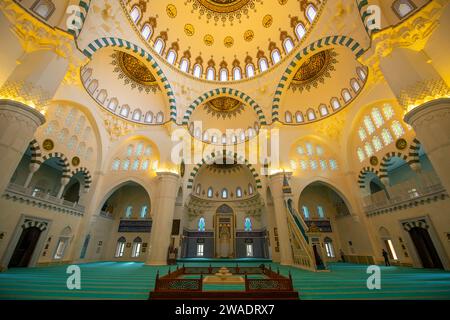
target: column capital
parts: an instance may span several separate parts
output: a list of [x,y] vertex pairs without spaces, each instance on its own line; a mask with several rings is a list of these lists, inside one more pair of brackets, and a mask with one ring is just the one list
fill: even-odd
[[0,114],[3,114],[5,112],[14,113],[22,117],[20,118],[26,117],[31,123],[36,128],[42,125],[46,122],[45,116],[40,112],[38,110],[18,101],[11,100],[7,99],[0,99]]
[[433,100],[423,104],[413,109],[406,114],[403,121],[414,127],[417,123],[426,122],[435,120],[444,116],[450,116],[450,98],[441,98],[439,99]]
[[180,178],[179,174],[172,172],[157,172],[157,176],[160,178],[167,179],[174,179],[178,180]]

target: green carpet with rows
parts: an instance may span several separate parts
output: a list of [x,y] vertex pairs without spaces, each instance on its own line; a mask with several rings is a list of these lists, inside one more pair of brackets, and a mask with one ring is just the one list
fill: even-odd
[[[67,279],[66,266],[18,269],[12,269],[4,273],[0,273],[0,299],[147,299],[149,290],[153,289],[157,270],[163,275],[167,273],[169,267],[158,267],[146,266],[141,263],[130,263],[102,262],[100,263],[81,264],[81,290],[68,291],[66,284]],[[330,265],[331,272],[323,273],[314,273],[294,268],[281,267],[276,264],[270,264],[275,270],[279,267],[282,274],[287,275],[290,270],[294,280],[294,287],[300,294],[301,299],[309,300],[314,299],[450,299],[450,273],[444,271],[395,267],[382,267],[382,289],[371,291],[367,289],[366,282],[369,275],[366,272],[366,266],[347,264],[334,264]],[[225,262],[213,262],[212,266],[236,266]],[[188,266],[206,266],[210,265],[198,262],[184,264]],[[242,262],[241,266],[259,265],[251,262]],[[208,286],[208,290],[215,289]]]

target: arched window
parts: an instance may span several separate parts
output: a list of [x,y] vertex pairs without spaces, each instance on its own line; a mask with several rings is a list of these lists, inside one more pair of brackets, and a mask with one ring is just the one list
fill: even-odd
[[134,6],[131,11],[130,16],[132,20],[135,24],[140,20],[141,14],[140,10],[138,6]]
[[55,6],[53,2],[49,0],[39,0],[31,7],[32,11],[43,19],[48,20],[55,10]]
[[133,112],[133,116],[132,117],[134,121],[139,121],[141,120],[142,112],[138,109]]
[[383,113],[386,120],[390,120],[395,114],[393,107],[389,104],[385,104],[383,107]]
[[302,40],[303,38],[306,34],[306,30],[303,24],[302,23],[298,23],[295,29],[295,31],[296,35],[298,39],[298,40]]
[[365,116],[364,119],[364,124],[369,135],[371,135],[375,132],[375,128],[374,124],[372,120],[369,116]]
[[246,140],[245,130],[244,132],[243,130],[240,134],[240,139],[242,142]]
[[135,151],[136,156],[140,157],[142,155],[144,147],[143,143],[138,143],[138,144],[136,148],[136,153]]
[[145,24],[141,31],[141,34],[143,38],[147,41],[149,40],[153,32],[153,31],[152,27],[148,24]]
[[340,108],[341,106],[339,100],[337,98],[333,98],[331,101],[331,105],[334,110],[336,110]]
[[199,183],[196,187],[196,195],[200,195],[201,191],[201,186]]
[[90,68],[83,68],[82,74],[81,77],[84,84],[89,80],[92,75],[92,69]]
[[221,139],[221,143],[223,144],[227,144],[227,138],[226,134],[223,134]]
[[92,96],[95,93],[98,87],[98,82],[97,80],[93,80],[93,82],[92,80],[88,87],[88,91]]
[[298,111],[296,114],[296,121],[297,123],[301,123],[305,120],[304,119],[302,112]]
[[122,168],[124,171],[128,171],[129,169],[130,164],[130,160],[129,159],[125,159],[122,164]]
[[314,5],[311,4],[307,7],[306,12],[306,16],[310,23],[313,23],[314,19],[315,20],[317,13],[317,11]]
[[198,78],[200,78],[202,73],[202,69],[201,65],[197,64],[195,64],[193,70],[193,75]]
[[120,168],[121,161],[119,159],[115,159],[113,162],[112,169],[114,171],[118,171]]
[[206,230],[206,225],[205,218],[201,217],[198,222],[198,231],[201,232],[205,232]]
[[144,160],[141,164],[141,170],[145,171],[148,170],[149,166],[149,160]]
[[119,238],[117,244],[115,257],[118,258],[123,257],[124,253],[125,246],[126,242],[126,239],[124,237],[120,237],[122,238]]
[[136,161],[135,159],[132,166],[132,170],[135,171],[139,170],[140,162],[137,158]]
[[147,216],[148,212],[148,208],[145,204],[141,209],[141,211],[140,215],[142,219],[145,219]]
[[284,40],[283,45],[284,49],[286,54],[290,53],[294,48],[294,45],[291,39],[291,38],[288,37]]
[[47,136],[49,136],[53,135],[58,128],[59,127],[58,122],[54,120],[55,121],[53,121],[49,123],[45,132]]
[[366,140],[367,136],[367,134],[364,128],[362,127],[360,127],[358,131],[358,136],[359,134],[360,139],[362,142]]
[[324,241],[327,257],[332,258],[336,257],[335,256],[333,244],[331,239],[327,237],[327,238],[324,239]]
[[147,112],[145,118],[145,122],[148,123],[152,123],[153,121],[153,113],[151,112]]
[[207,80],[211,80],[211,81],[215,80],[215,69],[213,67],[209,67],[207,70]]
[[128,105],[123,105],[125,106],[122,106],[120,113],[120,115],[124,117],[128,117],[130,109]]
[[247,64],[246,68],[246,72],[247,78],[250,78],[255,76],[255,69],[253,64]]
[[310,215],[308,207],[304,206],[302,206],[302,208],[303,214],[305,219],[309,219],[310,217]]
[[254,189],[252,184],[249,184],[248,188],[249,192],[249,195],[253,195],[254,193]]
[[209,134],[206,130],[203,134],[203,141],[209,141]]
[[327,116],[329,112],[328,113],[328,109],[326,105],[321,105],[319,108],[320,113],[322,117]]
[[133,241],[132,254],[132,258],[138,258],[140,256],[142,245],[142,239],[139,237],[138,237]]
[[281,55],[278,49],[274,49],[271,54],[272,60],[272,64],[274,65],[280,62],[281,60]]
[[209,189],[208,187],[207,197],[209,198],[213,198],[213,190],[211,186]]
[[325,215],[324,210],[322,206],[318,206],[317,209],[318,216],[320,219],[324,219],[325,217]]
[[76,145],[78,140],[76,136],[72,136],[69,140],[68,144],[67,145],[68,150],[72,150],[75,146]]
[[176,59],[177,56],[175,51],[173,50],[169,50],[167,57],[167,61],[171,64],[173,65],[175,63]]
[[164,122],[164,116],[162,112],[159,112],[156,117],[156,122],[159,124]]
[[111,111],[116,111],[116,109],[118,105],[118,100],[115,98],[113,98],[113,100],[112,98],[108,104],[108,109],[113,110]]
[[127,206],[125,212],[125,216],[126,218],[130,218],[132,215],[132,208],[133,210],[132,206]]
[[347,89],[344,89],[342,92],[342,96],[345,102],[349,102],[352,98],[351,94],[350,93]]
[[238,140],[236,135],[232,135],[231,140],[233,144],[236,144]]
[[154,49],[158,54],[162,54],[164,47],[165,43],[164,42],[161,38],[158,38],[155,43],[154,48]]
[[222,199],[227,199],[228,197],[228,191],[227,189],[223,189],[221,193]]
[[228,81],[228,70],[226,68],[222,68],[220,71],[220,81],[224,82]]
[[106,90],[102,89],[97,96],[97,101],[103,105],[105,102],[107,97],[107,93]]
[[369,157],[373,156],[374,153],[372,145],[368,142],[364,146],[367,157]]
[[233,76],[235,78],[233,79],[237,81],[242,79],[242,75],[241,70],[239,67],[235,67],[233,71]]
[[126,153],[127,157],[131,157],[133,153],[134,149],[134,146],[133,145],[129,145],[127,148],[127,149]]
[[359,84],[356,79],[352,79],[351,82],[351,86],[355,93],[356,93],[357,91],[358,93],[361,88]]
[[253,231],[252,230],[252,222],[250,218],[248,217],[246,217],[244,223],[244,231],[249,232]]
[[285,119],[286,123],[292,123],[292,115],[288,110],[285,114]]
[[189,62],[186,58],[182,58],[180,64],[180,70],[184,72],[188,72],[189,68]]
[[218,141],[218,139],[216,135],[212,135],[211,140],[212,143],[216,144]]
[[383,145],[379,137],[378,136],[374,136],[372,140],[373,147],[374,147],[376,152],[380,151],[383,147]]
[[358,78],[359,76],[360,80],[365,81],[367,76],[366,73],[363,68],[359,67],[357,69]]
[[384,128],[381,133],[383,141],[385,145],[386,146],[387,146],[393,142],[393,140],[392,136],[390,132],[387,128]]
[[236,196],[237,198],[241,198],[242,196],[242,190],[239,186],[236,190]]
[[381,113],[378,108],[374,108],[371,113],[372,117],[373,120],[376,126],[376,128],[380,128],[384,124],[384,120],[381,114]]
[[309,121],[314,121],[316,119],[316,115],[314,111],[314,110],[311,109],[307,111],[307,116]]
[[392,7],[394,11],[398,16],[401,20],[415,10],[415,5],[411,2],[413,1],[405,0],[397,0],[393,3]]
[[264,72],[264,71],[268,70],[268,63],[266,59],[267,58],[261,58],[259,61],[259,66],[260,72]]

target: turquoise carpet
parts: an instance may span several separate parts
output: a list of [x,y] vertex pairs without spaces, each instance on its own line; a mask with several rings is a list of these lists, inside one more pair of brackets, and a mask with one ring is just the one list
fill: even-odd
[[[157,267],[145,266],[141,263],[128,263],[103,262],[81,265],[81,290],[69,291],[66,286],[67,275],[65,266],[21,269],[12,269],[5,273],[0,273],[0,299],[147,299],[149,291],[153,288],[157,270],[163,275],[168,271],[168,267]],[[382,267],[382,290],[369,291],[366,286],[367,275],[365,266],[348,264],[331,264],[329,273],[312,273],[294,268],[280,267],[281,273],[287,275],[290,269],[294,280],[294,287],[300,294],[301,299],[307,300],[316,299],[445,299],[450,300],[450,273],[442,271],[395,267]],[[201,263],[190,263],[185,266],[206,266]],[[216,262],[212,266],[224,266],[224,262]],[[239,264],[242,266],[255,264],[249,262]],[[273,269],[277,270],[278,264],[271,264]],[[234,263],[227,266],[235,266]]]

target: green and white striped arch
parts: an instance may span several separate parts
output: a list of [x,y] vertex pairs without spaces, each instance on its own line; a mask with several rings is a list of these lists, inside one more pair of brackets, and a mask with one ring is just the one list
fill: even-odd
[[349,48],[355,55],[357,60],[365,51],[357,41],[350,37],[346,36],[329,36],[318,40],[306,47],[297,54],[287,68],[278,85],[272,103],[272,122],[279,121],[279,111],[282,94],[289,85],[290,78],[294,76],[296,71],[303,59],[305,57],[316,51],[332,46],[343,46]]
[[259,121],[261,125],[266,125],[267,123],[265,116],[260,106],[250,97],[246,94],[238,90],[224,87],[225,88],[218,88],[207,92],[202,95],[195,100],[188,108],[185,113],[183,120],[183,124],[187,125],[193,112],[198,106],[215,97],[225,95],[237,98],[243,102],[248,104],[254,109],[257,114]]
[[[81,29],[85,22],[90,8],[91,2],[93,0],[80,0],[78,5],[79,9],[79,11],[75,12],[76,16],[80,19],[81,25]],[[74,36],[76,39],[82,30],[75,25],[75,21],[72,21],[73,27],[73,29],[71,28],[68,29],[68,32]],[[79,29],[78,32],[75,30]]]
[[84,55],[90,59],[91,59],[94,53],[99,50],[103,48],[110,47],[118,47],[137,54],[149,62],[156,73],[157,79],[158,77],[162,84],[168,99],[170,108],[170,117],[173,122],[176,122],[177,114],[176,99],[171,86],[166,77],[161,69],[158,64],[150,54],[140,47],[128,41],[119,38],[109,37],[105,37],[96,40],[89,44],[83,51]]
[[[210,159],[202,159],[201,163],[198,163],[193,169],[189,176],[188,181],[187,188],[189,189],[193,189],[194,180],[202,166],[208,163],[210,163],[209,160],[213,160],[217,157],[214,153],[209,156]],[[257,189],[262,189],[262,185],[261,180],[256,170],[246,159],[240,158],[239,157],[240,162],[248,168],[254,177]],[[236,152],[234,155],[234,159],[238,159],[238,155]]]

